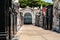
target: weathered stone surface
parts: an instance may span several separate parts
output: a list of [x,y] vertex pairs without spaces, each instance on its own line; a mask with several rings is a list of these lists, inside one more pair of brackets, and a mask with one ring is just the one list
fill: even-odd
[[[30,13],[32,16],[32,24],[35,25],[35,21],[36,17],[35,19],[36,13],[39,13],[40,9],[36,8],[33,8],[27,7],[25,8],[19,8],[19,12],[22,12],[23,13],[22,17],[23,15],[23,18],[26,13]],[[23,21],[24,23],[24,20]]]
[[59,27],[59,16],[57,8],[58,10],[58,4],[59,0],[53,0],[53,17],[54,15],[53,20],[53,30],[57,30],[56,31],[60,30]]

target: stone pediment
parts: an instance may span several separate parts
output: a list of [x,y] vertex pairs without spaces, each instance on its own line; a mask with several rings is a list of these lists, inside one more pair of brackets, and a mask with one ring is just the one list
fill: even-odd
[[27,5],[26,9],[30,9],[29,5],[28,7]]
[[31,7],[27,6],[25,9],[26,11],[31,10]]

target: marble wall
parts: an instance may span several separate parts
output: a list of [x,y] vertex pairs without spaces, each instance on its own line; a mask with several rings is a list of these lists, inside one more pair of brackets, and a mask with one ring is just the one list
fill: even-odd
[[54,15],[53,20],[53,29],[51,30],[59,31],[60,30],[59,27],[59,16],[57,8],[58,8],[58,4],[59,0],[53,0],[53,17]]

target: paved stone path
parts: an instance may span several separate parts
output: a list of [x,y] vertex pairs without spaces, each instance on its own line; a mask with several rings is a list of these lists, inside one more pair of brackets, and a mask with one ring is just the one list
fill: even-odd
[[39,27],[31,25],[23,25],[21,29],[17,32],[16,37],[15,36],[14,40],[60,40],[60,34],[58,34],[58,33],[47,30],[45,30]]

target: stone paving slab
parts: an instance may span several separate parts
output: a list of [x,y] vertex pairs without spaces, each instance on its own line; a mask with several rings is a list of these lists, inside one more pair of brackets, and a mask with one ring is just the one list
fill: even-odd
[[18,37],[14,37],[15,39],[20,40],[60,40],[60,34],[53,32],[54,31],[45,30],[39,27],[31,25],[23,25],[19,31],[18,31],[16,35]]

